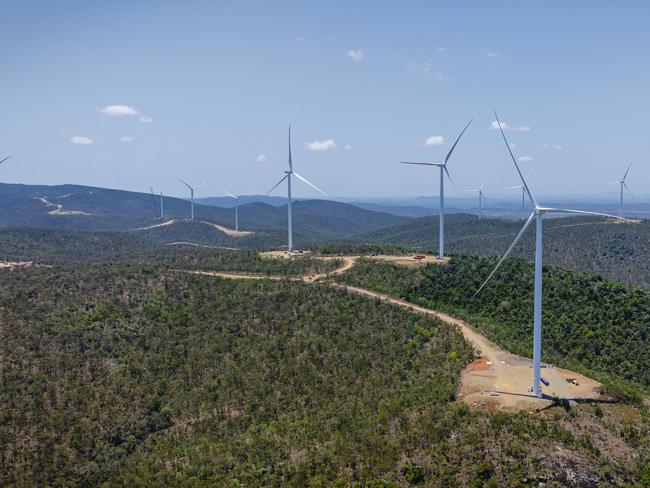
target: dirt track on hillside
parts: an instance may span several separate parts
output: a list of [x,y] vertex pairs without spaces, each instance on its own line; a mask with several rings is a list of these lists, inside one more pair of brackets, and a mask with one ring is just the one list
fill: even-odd
[[[505,351],[490,341],[465,322],[445,313],[425,308],[385,294],[366,289],[327,281],[328,285],[397,305],[413,311],[435,317],[443,322],[458,328],[465,338],[476,349],[478,358],[465,369],[461,376],[459,399],[477,408],[491,408],[505,410],[527,410],[540,409],[550,405],[556,400],[579,401],[599,398],[599,383],[582,375],[566,370],[549,366],[542,369],[542,376],[550,382],[549,386],[543,388],[545,399],[538,399],[528,390],[532,384],[532,361]],[[202,271],[191,271],[191,273],[233,279],[249,279],[292,280],[313,283],[331,276],[344,273],[354,266],[358,256],[347,256],[343,257],[328,257],[323,259],[341,259],[343,264],[331,272],[293,277]],[[575,385],[566,380],[575,378],[579,384]]]

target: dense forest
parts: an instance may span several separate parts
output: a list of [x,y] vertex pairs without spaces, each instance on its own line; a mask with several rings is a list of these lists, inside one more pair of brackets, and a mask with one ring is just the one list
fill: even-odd
[[292,282],[236,281],[176,273],[150,265],[103,264],[5,270],[0,273],[0,309],[2,313],[0,352],[0,484],[70,486],[353,486],[357,487],[438,486],[516,486],[544,482],[552,486],[640,485],[650,483],[650,424],[646,413],[625,405],[584,405],[537,415],[476,411],[454,401],[460,371],[472,358],[473,351],[458,332],[439,321],[328,286]]
[[[592,273],[600,273],[610,278],[619,280],[632,285],[650,287],[650,220],[644,220],[634,224],[623,224],[604,219],[588,217],[584,218],[569,217],[546,219],[544,226],[544,258],[546,262],[570,269]],[[483,255],[502,256],[523,225],[523,221],[511,221],[491,218],[478,219],[475,215],[455,214],[446,217],[446,249],[449,254],[462,255]],[[411,220],[394,226],[353,236],[353,242],[399,246],[424,250],[438,250],[438,218],[435,216]],[[513,251],[515,256],[531,259],[534,251],[535,231],[531,227]]]
[[[601,277],[566,270],[553,266],[545,266],[544,271],[543,359],[547,361],[589,374],[608,383],[611,388],[623,387],[622,379],[650,386],[650,292]],[[418,270],[396,267],[391,264],[362,260],[349,272],[336,278],[346,283],[386,292],[427,307],[448,311],[466,320],[504,348],[530,358],[532,347],[533,292],[533,264],[518,258],[507,259],[488,285],[477,296],[473,295],[496,264],[496,258],[474,257],[455,257],[447,265],[429,265]]]
[[0,229],[0,256],[7,261],[32,261],[37,264],[44,265],[82,263],[139,263],[154,264],[171,268],[212,271],[232,271],[281,275],[294,275],[326,272],[338,266],[338,261],[334,260],[327,261],[311,258],[307,253],[291,260],[281,260],[262,258],[257,251],[230,249],[214,245],[197,245],[180,242],[171,245],[150,240],[140,234],[113,232],[85,232],[48,229],[26,229]]

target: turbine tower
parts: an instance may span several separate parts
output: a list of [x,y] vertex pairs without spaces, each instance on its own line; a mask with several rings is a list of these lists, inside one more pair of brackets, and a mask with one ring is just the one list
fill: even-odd
[[164,193],[160,192],[160,219],[162,220],[164,217],[164,211],[163,198],[163,194]]
[[602,213],[569,209],[544,207],[540,205],[530,190],[507,141],[499,119],[495,110],[495,116],[502,136],[530,202],[533,207],[533,211],[516,237],[490,274],[474,295],[475,297],[486,285],[523,235],[534,219],[536,224],[534,287],[534,329],[533,352],[533,392],[539,398],[543,397],[540,382],[541,374],[542,312],[542,250],[543,216],[547,213],[568,213],[582,215],[592,215],[616,218],[627,222],[629,220]]
[[265,194],[268,195],[286,179],[287,180],[288,196],[288,251],[290,254],[293,250],[292,223],[292,207],[291,184],[291,177],[292,175],[311,186],[326,197],[328,195],[305,178],[301,176],[293,170],[292,162],[291,141],[291,126],[289,126],[288,139],[288,161],[289,167],[288,171],[285,171],[285,176]]
[[633,163],[631,161],[622,179],[620,180],[609,182],[611,184],[617,183],[620,184],[620,196],[619,213],[619,217],[622,217],[623,211],[623,200],[624,188],[634,200],[635,198],[631,192],[626,183],[626,179],[631,167]]
[[473,120],[470,120],[456,140],[445,158],[443,162],[414,162],[400,161],[401,164],[405,164],[431,166],[435,166],[439,167],[440,177],[440,187],[439,220],[439,254],[438,259],[444,259],[444,174],[446,174],[453,186],[453,182],[447,168],[447,163],[458,142]]
[[480,186],[479,188],[466,190],[468,192],[478,192],[479,210],[479,221],[482,217],[482,201],[485,196],[484,192],[483,191],[484,186],[488,179],[489,179],[490,175],[488,175]]
[[233,194],[222,188],[221,187],[221,191],[226,194],[232,198],[236,200],[234,208],[235,208],[235,230],[239,232],[238,219],[238,197]]
[[190,192],[191,201],[191,205],[190,220],[194,220],[194,191],[198,188],[202,186],[207,182],[205,181],[194,187],[191,186],[187,183],[181,179],[179,179],[183,184],[189,188]]

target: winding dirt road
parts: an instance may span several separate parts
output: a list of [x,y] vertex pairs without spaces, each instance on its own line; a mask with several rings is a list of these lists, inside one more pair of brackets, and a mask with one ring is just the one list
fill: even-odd
[[[599,398],[599,383],[580,374],[547,365],[542,371],[542,376],[550,382],[549,386],[544,387],[545,398],[539,400],[529,390],[532,380],[532,360],[506,352],[489,340],[467,323],[448,314],[416,305],[395,297],[363,288],[327,281],[328,285],[354,293],[374,298],[406,308],[414,312],[432,316],[447,324],[458,328],[468,342],[475,348],[478,358],[465,369],[461,376],[461,386],[458,399],[478,408],[494,408],[504,410],[526,410],[541,409],[553,403],[555,399],[566,400],[570,402]],[[329,257],[321,259],[341,259],[343,264],[331,272],[296,277],[271,276],[202,271],[190,271],[190,273],[232,279],[249,279],[292,280],[313,283],[335,275],[344,273],[353,267],[358,257],[353,255],[343,257]],[[577,379],[578,385],[569,382],[568,379]]]

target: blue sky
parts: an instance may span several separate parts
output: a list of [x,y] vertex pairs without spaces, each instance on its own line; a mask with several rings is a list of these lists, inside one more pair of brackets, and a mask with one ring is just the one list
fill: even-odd
[[[14,154],[14,160],[0,168],[1,181],[46,184],[75,183],[147,191],[150,185],[171,195],[185,195],[178,177],[194,182],[209,181],[197,194],[216,195],[220,186],[237,193],[263,193],[281,177],[286,165],[286,130],[292,122],[295,169],[330,194],[338,196],[389,196],[426,195],[437,192],[437,175],[426,168],[399,166],[397,159],[440,160],[468,119],[475,118],[449,167],[459,189],[475,187],[490,173],[487,194],[507,193],[502,187],[518,183],[498,133],[490,129],[493,105],[512,128],[507,133],[525,167],[534,167],[530,184],[539,194],[570,195],[613,191],[603,182],[620,178],[630,160],[635,160],[629,186],[637,194],[650,194],[650,143],[648,117],[650,112],[649,3],[645,1],[465,2],[274,2],[262,1],[168,2],[160,1],[98,1],[22,2],[4,4],[0,48],[2,63],[0,154]],[[295,189],[299,197],[317,195],[302,183]]]

